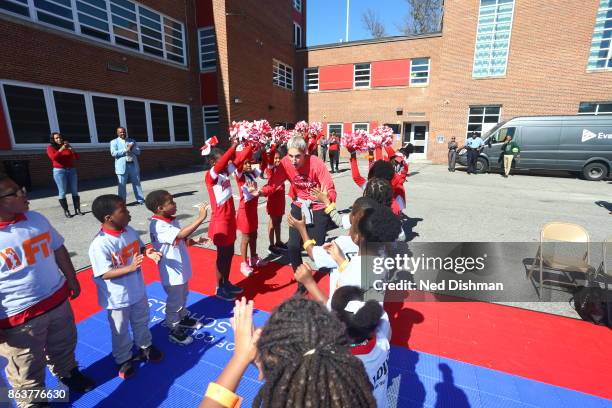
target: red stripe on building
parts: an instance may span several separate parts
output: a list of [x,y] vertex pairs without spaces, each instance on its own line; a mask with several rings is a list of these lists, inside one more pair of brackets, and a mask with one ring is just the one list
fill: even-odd
[[11,150],[11,143],[7,123],[7,118],[4,114],[2,104],[0,104],[0,150]]
[[197,4],[196,9],[197,15],[196,15],[198,27],[206,27],[214,25],[214,20],[213,11],[212,0],[197,0]]
[[343,65],[324,66],[319,68],[319,90],[328,90],[351,89],[353,88],[353,64],[345,64]]
[[217,72],[201,73],[200,75],[201,79],[201,97],[203,105],[218,105],[218,95]]
[[378,128],[378,121],[372,121],[370,122],[369,123],[369,132],[372,132],[377,126]]
[[407,58],[404,60],[397,60],[377,61],[371,63],[371,86],[374,87],[401,86],[407,86],[409,82],[410,62]]
[[343,124],[343,133],[351,133],[352,131],[352,123],[348,122]]

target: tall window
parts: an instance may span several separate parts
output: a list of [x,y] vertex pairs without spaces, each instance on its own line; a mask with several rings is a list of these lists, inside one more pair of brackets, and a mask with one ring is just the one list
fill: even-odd
[[0,13],[6,13],[28,19],[46,26],[58,28],[64,31],[70,31],[78,35],[123,47],[185,65],[184,25],[179,22],[130,0],[0,0]]
[[206,27],[198,30],[199,38],[200,60],[200,68],[202,71],[215,70],[217,63],[217,51],[215,29],[214,27]]
[[469,108],[467,135],[468,137],[473,131],[479,136],[481,136],[496,125],[500,120],[501,106],[473,106]]
[[79,93],[74,93],[54,91],[53,96],[58,122],[59,130],[66,139],[72,143],[89,143],[90,139],[90,134],[88,125],[87,112],[84,95]]
[[16,144],[20,143],[25,144],[48,143],[50,131],[49,118],[46,106],[44,92],[42,88],[25,87],[10,85],[3,85],[4,100],[5,100],[12,129],[13,139]]
[[140,142],[147,142],[148,140],[147,116],[145,102],[141,101],[128,100],[124,100],[125,115],[127,131],[130,137]]
[[319,91],[319,71],[318,66],[314,68],[308,68],[304,69],[304,91]]
[[302,0],[293,0],[293,5],[294,9],[301,13],[302,11]]
[[491,77],[504,76],[506,73],[513,16],[514,0],[480,0],[480,6],[473,69],[473,77]]
[[410,69],[410,85],[412,86],[427,85],[429,80],[430,58],[418,58],[411,60]]
[[352,124],[353,132],[357,130],[363,130],[367,132],[369,131],[369,123],[354,123]]
[[612,0],[600,0],[591,47],[588,62],[588,69],[593,70],[608,69],[612,68],[612,48],[611,44],[612,38]]
[[205,139],[210,138],[218,134],[219,128],[219,109],[218,105],[210,105],[206,106],[203,106],[204,129],[205,131]]
[[293,68],[277,60],[273,60],[273,84],[278,86],[289,90],[293,90]]
[[364,63],[360,64],[354,64],[354,87],[359,88],[370,87],[370,63]]
[[587,114],[594,115],[612,115],[612,100],[607,102],[581,102],[579,106],[578,114],[583,114],[583,115]]
[[302,46],[302,29],[300,25],[294,22],[293,24],[294,28],[293,39],[293,43],[296,48],[301,48]]
[[336,136],[341,137],[343,132],[343,127],[342,123],[332,123],[328,124],[328,135],[330,135],[335,132]]

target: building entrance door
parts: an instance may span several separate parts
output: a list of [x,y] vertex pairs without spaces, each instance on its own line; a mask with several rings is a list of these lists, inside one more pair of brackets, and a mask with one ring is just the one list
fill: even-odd
[[419,160],[425,160],[427,157],[428,129],[428,123],[404,123],[404,143],[411,143],[414,147],[413,153],[410,155],[410,159]]

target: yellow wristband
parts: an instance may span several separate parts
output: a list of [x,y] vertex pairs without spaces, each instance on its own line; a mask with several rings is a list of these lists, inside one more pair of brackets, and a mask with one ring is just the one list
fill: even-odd
[[344,270],[348,265],[350,260],[346,259],[339,265],[338,270],[339,272],[343,272]]
[[307,250],[308,247],[316,244],[316,240],[312,239],[308,240],[309,241],[304,242],[303,246],[304,250]]
[[240,405],[242,399],[234,393],[222,386],[211,381],[208,386],[205,397],[209,398],[215,401],[221,405],[227,408],[238,408]]
[[336,208],[336,204],[333,202],[332,201],[324,210],[325,214],[329,214],[332,210]]

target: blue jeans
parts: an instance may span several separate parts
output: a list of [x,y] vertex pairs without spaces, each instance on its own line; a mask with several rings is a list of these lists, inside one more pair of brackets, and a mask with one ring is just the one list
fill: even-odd
[[123,174],[117,174],[118,180],[118,195],[125,200],[127,196],[126,187],[128,181],[132,183],[134,194],[137,201],[142,202],[144,201],[144,197],[142,188],[140,182],[140,178],[138,168],[135,164],[126,163],[126,172]]
[[78,182],[77,172],[75,168],[53,168],[53,177],[58,189],[58,196],[60,199],[64,199],[68,191],[74,196],[78,196]]

